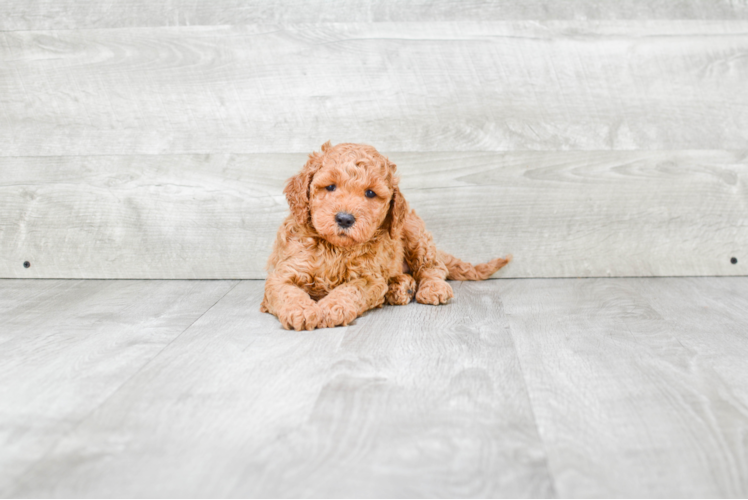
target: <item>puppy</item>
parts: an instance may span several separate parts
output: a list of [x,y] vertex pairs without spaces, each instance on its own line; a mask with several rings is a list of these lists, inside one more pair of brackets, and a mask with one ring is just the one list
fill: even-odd
[[312,153],[300,173],[289,180],[284,190],[291,212],[279,229],[268,264],[269,271],[261,311],[275,314],[285,329],[305,330],[346,325],[368,310],[385,304],[406,305],[414,299],[421,304],[443,305],[453,297],[452,287],[444,280],[483,280],[507,264],[512,256],[474,266],[438,250],[422,219],[412,210],[399,190],[395,165],[369,145],[341,144],[333,147],[328,141],[319,153]]

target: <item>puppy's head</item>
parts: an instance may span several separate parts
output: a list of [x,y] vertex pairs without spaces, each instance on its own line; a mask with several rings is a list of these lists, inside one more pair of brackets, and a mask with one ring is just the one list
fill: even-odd
[[392,238],[398,236],[407,211],[407,205],[398,188],[399,179],[395,176],[396,166],[370,146],[354,144],[340,144],[334,147],[328,142],[323,145],[320,153],[312,153],[302,171],[288,181],[285,192],[293,215],[299,225],[312,228],[322,237],[332,244],[341,247],[348,247],[367,242],[379,231],[388,231]]

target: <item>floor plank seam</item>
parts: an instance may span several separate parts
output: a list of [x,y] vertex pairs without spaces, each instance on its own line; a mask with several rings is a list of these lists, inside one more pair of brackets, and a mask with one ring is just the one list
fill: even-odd
[[157,353],[139,368],[129,377],[124,381],[94,408],[76,422],[75,425],[62,435],[49,447],[45,453],[27,467],[22,473],[18,475],[15,484],[4,492],[0,492],[0,496],[5,497],[15,497],[14,491],[21,487],[25,481],[26,476],[33,470],[36,465],[47,460],[56,447],[68,437],[72,434],[118,393],[124,387],[156,359],[171,345],[212,309],[232,291],[237,287],[240,281],[236,281],[232,287],[227,291],[216,301],[170,341]]
[[[550,455],[544,439],[539,427],[532,395],[530,392],[526,378],[526,374],[519,351],[518,351],[511,326],[507,322],[504,327],[507,332],[512,343],[522,379],[523,387],[529,403],[533,424],[537,434],[539,442],[542,447],[545,459],[545,466],[552,493],[552,498],[560,498],[556,485],[556,481],[550,466]],[[502,317],[506,320],[506,313],[503,302],[500,298]]]
[[[62,290],[47,298],[42,304],[50,301],[71,290],[75,288],[79,285],[81,280],[75,280],[76,282]],[[45,290],[42,290],[34,295],[25,299],[29,301],[43,294]],[[1,342],[0,340],[0,345],[2,345],[9,341],[11,341],[13,337],[9,337]],[[61,287],[63,283],[59,283],[50,288],[56,289]],[[8,322],[9,318],[4,318],[4,322]],[[19,314],[23,314],[22,312]]]

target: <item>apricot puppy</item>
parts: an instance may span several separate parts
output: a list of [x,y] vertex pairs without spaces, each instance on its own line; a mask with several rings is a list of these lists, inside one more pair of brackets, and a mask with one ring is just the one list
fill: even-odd
[[275,314],[285,329],[305,330],[346,325],[368,310],[385,304],[406,305],[414,298],[419,303],[436,305],[445,303],[453,297],[452,287],[444,280],[484,280],[508,263],[511,256],[475,266],[437,250],[424,222],[408,205],[398,187],[399,178],[395,176],[396,166],[369,145],[341,144],[333,147],[328,141],[319,153],[312,153],[300,173],[289,179],[284,192],[292,211],[279,229],[268,264],[269,271],[261,311]]

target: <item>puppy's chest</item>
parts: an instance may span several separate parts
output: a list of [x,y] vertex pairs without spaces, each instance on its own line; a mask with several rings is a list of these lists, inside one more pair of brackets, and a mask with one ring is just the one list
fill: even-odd
[[318,300],[325,297],[331,291],[338,286],[348,281],[345,276],[339,276],[327,274],[316,274],[311,276],[311,281],[304,284],[304,288],[306,291],[313,299]]
[[318,300],[324,297],[335,288],[360,277],[367,276],[381,277],[386,280],[394,274],[398,274],[402,265],[393,252],[388,247],[377,252],[353,257],[344,255],[335,255],[329,254],[320,259],[309,274],[310,280],[304,283],[304,288],[314,300]]
[[310,275],[311,280],[303,285],[312,298],[318,300],[322,298],[335,288],[361,275],[362,270],[368,274],[380,274],[377,269],[372,269],[362,268],[361,263],[357,261],[348,261],[340,259],[334,260],[326,260],[314,269]]

